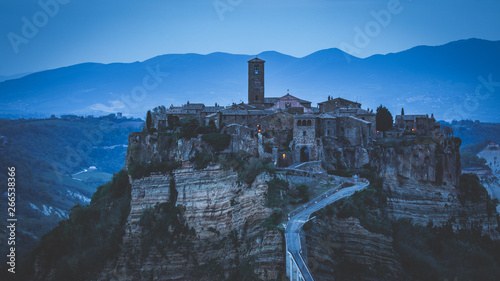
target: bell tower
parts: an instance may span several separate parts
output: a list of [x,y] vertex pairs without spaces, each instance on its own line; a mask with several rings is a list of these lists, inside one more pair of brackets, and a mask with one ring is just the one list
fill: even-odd
[[248,104],[253,105],[264,105],[264,65],[265,61],[258,58],[255,58],[248,61]]

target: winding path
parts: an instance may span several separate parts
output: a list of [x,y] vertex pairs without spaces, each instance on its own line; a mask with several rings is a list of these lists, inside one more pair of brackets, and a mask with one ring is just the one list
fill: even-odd
[[365,179],[361,179],[362,181],[354,183],[350,186],[342,188],[340,186],[326,192],[290,213],[288,222],[285,233],[286,251],[286,268],[287,276],[291,280],[313,281],[314,279],[301,253],[302,253],[300,239],[300,231],[305,223],[309,220],[310,215],[315,212],[340,199],[351,196],[355,192],[360,190],[368,186],[369,182]]

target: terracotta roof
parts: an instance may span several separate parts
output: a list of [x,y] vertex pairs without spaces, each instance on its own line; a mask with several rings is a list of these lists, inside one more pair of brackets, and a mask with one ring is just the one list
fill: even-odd
[[350,103],[362,105],[360,103],[351,101],[349,100],[338,97],[339,98],[331,99],[323,102],[317,103],[320,104],[324,104],[335,101],[345,101]]

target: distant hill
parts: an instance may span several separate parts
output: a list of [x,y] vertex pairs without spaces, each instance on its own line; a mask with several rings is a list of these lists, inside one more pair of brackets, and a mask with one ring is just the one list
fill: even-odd
[[[441,46],[419,46],[402,52],[383,55],[376,55],[363,59],[353,57],[337,49],[322,50],[301,58],[297,58],[276,52],[263,52],[257,56],[266,60],[266,96],[282,96],[290,89],[291,94],[316,103],[326,100],[328,95],[342,97],[360,102],[366,107],[374,108],[382,103],[397,115],[403,106],[406,113],[434,113],[437,119],[478,119],[484,122],[500,122],[497,109],[500,105],[499,89],[490,95],[484,86],[479,93],[474,92],[481,82],[477,77],[483,77],[487,80],[491,74],[491,81],[500,81],[500,41],[491,41],[476,39],[469,39],[449,43]],[[247,61],[254,56],[222,53],[213,53],[208,55],[190,54],[171,54],[155,57],[143,62],[106,64],[86,63],[34,73],[17,79],[8,80],[0,83],[1,106],[0,115],[6,117],[33,116],[48,116],[52,114],[95,114],[100,115],[111,112],[119,112],[143,118],[146,111],[158,105],[183,104],[187,101],[226,105],[234,102],[247,101]]]
[[[79,118],[75,117],[67,120],[60,119],[30,120],[10,120],[0,119],[0,165],[5,171],[9,167],[16,167],[16,196],[17,218],[21,221],[16,238],[19,242],[17,253],[21,255],[32,249],[42,235],[57,225],[61,219],[66,219],[72,207],[77,204],[84,205],[88,204],[97,187],[109,181],[114,173],[124,167],[129,133],[140,130],[142,121],[134,120],[116,119],[109,116],[98,118]],[[4,189],[1,195],[5,200],[0,200],[0,207],[6,211],[8,202],[5,198]],[[7,173],[0,173],[0,180],[7,182]],[[0,239],[6,239],[7,232],[0,231]],[[7,220],[7,212],[2,212],[0,219]],[[4,244],[0,248],[3,252],[8,245]]]
[[31,74],[29,73],[22,73],[18,74],[10,75],[6,76],[0,75],[0,82],[7,81],[5,80],[10,80],[20,78],[24,76]]

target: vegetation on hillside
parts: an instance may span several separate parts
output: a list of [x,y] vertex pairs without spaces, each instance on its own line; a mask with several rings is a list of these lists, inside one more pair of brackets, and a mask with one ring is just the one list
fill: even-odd
[[500,280],[500,241],[494,241],[487,237],[482,235],[479,229],[453,231],[450,223],[440,227],[436,227],[431,224],[424,226],[418,226],[407,220],[399,220],[393,223],[393,232],[394,246],[400,257],[405,272],[414,280],[431,281],[454,280]]
[[486,201],[489,197],[487,191],[480,182],[479,177],[475,174],[461,174],[460,177],[460,184],[456,187],[459,192],[458,198],[463,206],[467,201],[473,203],[478,203],[482,201]]
[[383,179],[378,176],[375,169],[369,166],[365,166],[366,169],[362,170],[360,174],[361,177],[366,178],[370,181],[370,185],[366,188],[364,190],[355,192],[352,196],[336,202],[320,210],[312,215],[320,218],[324,218],[334,216],[338,218],[343,218],[354,217],[359,219],[361,225],[366,229],[372,232],[387,235],[391,235],[391,224],[386,212],[387,204],[386,196],[383,191]]
[[262,159],[253,157],[245,151],[241,150],[234,155],[225,154],[217,156],[217,161],[222,168],[227,170],[231,169],[234,171],[238,172],[238,182],[241,183],[252,184],[257,176],[263,172],[274,174],[275,170],[274,165],[272,164],[270,159]]
[[139,223],[143,230],[143,235],[141,238],[141,254],[143,258],[148,256],[152,247],[160,252],[164,257],[167,250],[178,249],[181,247],[190,247],[190,243],[189,240],[195,237],[195,231],[193,228],[189,228],[184,220],[182,207],[175,206],[175,203],[168,202],[166,203],[157,204],[153,207],[147,208],[142,214]]
[[[433,280],[437,281],[448,280],[454,280],[458,277],[462,280],[500,280],[500,241],[494,241],[486,236],[482,236],[480,228],[462,229],[457,232],[453,230],[452,225],[453,219],[444,226],[437,227],[430,223],[426,226],[414,225],[410,220],[391,220],[386,215],[386,192],[383,188],[383,182],[373,171],[362,176],[370,180],[371,184],[368,188],[333,204],[313,214],[319,219],[326,219],[333,216],[340,218],[353,217],[359,219],[361,226],[373,233],[379,233],[393,238],[394,248],[400,257],[404,271],[408,276],[407,280]],[[486,202],[489,210],[494,214],[496,202],[491,201],[476,175],[466,174],[461,176],[458,188],[461,204],[476,202]],[[336,260],[341,262],[335,268],[335,277],[339,280],[362,280],[368,276],[376,278],[385,275],[383,271],[372,271],[365,265],[342,256],[336,256]],[[314,222],[307,222],[304,227],[306,231],[311,228]]]
[[[112,115],[97,118],[91,117],[84,118],[71,115],[63,118],[39,119],[0,120],[0,166],[4,169],[11,166],[16,168],[16,181],[19,188],[16,193],[18,201],[17,216],[21,224],[18,232],[20,241],[16,253],[21,256],[36,247],[37,239],[56,226],[59,221],[65,218],[54,213],[58,209],[68,212],[75,204],[87,204],[79,198],[87,197],[90,199],[98,186],[110,180],[113,172],[118,171],[124,166],[128,136],[132,131],[139,130],[142,122],[140,120],[123,118],[119,119]],[[97,170],[75,174],[91,166],[96,166]],[[0,181],[6,182],[7,173],[0,173]],[[0,200],[0,208],[6,209],[7,200]],[[52,208],[52,212],[49,216],[43,213],[44,208]],[[2,211],[0,218],[5,220],[7,213]],[[7,243],[0,245],[0,250],[6,249]]]
[[100,186],[92,198],[90,205],[84,206],[77,205],[72,209],[69,219],[59,222],[58,226],[43,236],[38,247],[32,253],[30,257],[20,268],[24,268],[15,274],[16,280],[33,280],[34,266],[44,267],[46,273],[50,273],[50,269],[54,270],[54,276],[40,276],[44,280],[90,280],[95,278],[101,271],[108,261],[116,257],[124,232],[125,223],[130,210],[130,186],[127,173],[122,170],[114,175],[112,181]]
[[478,121],[474,122],[470,120],[463,120],[461,121],[454,121],[450,124],[454,132],[454,136],[462,139],[463,148],[476,145],[483,146],[481,149],[474,151],[475,155],[487,145],[484,145],[490,142],[487,140],[493,140],[498,143],[500,143],[500,123],[482,123]]

